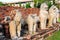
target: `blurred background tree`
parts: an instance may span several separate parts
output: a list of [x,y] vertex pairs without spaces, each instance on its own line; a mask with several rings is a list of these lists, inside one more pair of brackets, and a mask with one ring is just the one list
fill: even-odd
[[56,0],[33,0],[34,4],[34,7],[40,8],[40,5],[45,2],[46,4],[47,2],[49,9],[52,5],[56,5],[60,10],[60,5],[59,7],[60,4],[56,4],[55,1]]
[[0,6],[4,6],[5,5],[1,2],[0,1]]
[[26,2],[26,7],[24,8],[31,8],[29,1],[27,4]]
[[33,0],[34,4],[34,7],[40,8],[41,3],[42,3],[46,0]]
[[[60,5],[59,7],[60,4],[56,4],[55,1],[56,0],[33,0],[34,4],[35,9],[36,8],[40,8],[40,5],[45,2],[47,3],[49,8],[54,4],[55,5],[60,9]],[[26,3],[26,6],[23,7],[27,8],[31,8],[30,3]],[[4,3],[0,2],[0,6],[5,6],[3,5],[7,6],[5,5],[9,6],[6,4],[2,4]],[[22,3],[20,2],[18,2],[18,3],[20,7]],[[13,4],[8,4],[11,6]]]
[[34,3],[34,7],[40,8],[40,5],[45,2],[46,3],[48,4],[49,8],[50,8],[52,4],[51,1],[52,0],[33,0]]

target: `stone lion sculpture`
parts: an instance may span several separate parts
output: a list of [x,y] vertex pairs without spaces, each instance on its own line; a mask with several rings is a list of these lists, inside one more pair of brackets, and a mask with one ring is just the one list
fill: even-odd
[[47,29],[46,26],[46,21],[48,17],[48,5],[46,3],[42,3],[40,9],[40,16],[39,14],[40,21],[40,25],[41,29]]
[[[40,24],[40,27],[41,29],[46,29],[46,21],[48,17],[48,7],[46,3],[42,3],[41,6],[39,10],[38,8],[27,8],[27,9],[22,9],[22,11],[18,11],[17,10],[15,11],[16,15],[14,17],[11,17],[14,18],[9,24],[10,25],[10,34],[12,39],[12,38],[14,39],[18,37],[20,37],[20,31],[21,31],[21,19],[23,18],[27,22],[28,25],[28,30],[30,35],[36,34],[37,21],[40,21],[41,24]],[[18,31],[16,32],[16,30]],[[16,33],[17,33],[17,34]],[[16,36],[17,35],[17,36]]]
[[49,19],[48,17],[49,20],[48,27],[53,26],[53,24],[55,24],[58,20],[59,12],[58,8],[54,5],[52,5],[49,10]]
[[[31,34],[36,34],[37,22],[38,21],[40,21],[41,25],[40,23],[40,28],[42,29],[46,29],[46,21],[48,17],[48,5],[46,3],[42,3],[40,9],[36,10],[38,9],[34,8],[30,11],[29,17],[28,15],[27,19],[28,27],[30,35]],[[35,9],[35,10],[34,11],[34,9]],[[36,11],[37,11],[37,12],[36,13]]]
[[19,10],[15,10],[16,13],[14,17],[13,16],[13,20],[11,20],[11,22],[9,24],[9,29],[11,37],[13,40],[18,40],[18,39],[20,36],[21,31],[20,33],[21,29],[21,21],[20,23],[21,19],[21,14]]

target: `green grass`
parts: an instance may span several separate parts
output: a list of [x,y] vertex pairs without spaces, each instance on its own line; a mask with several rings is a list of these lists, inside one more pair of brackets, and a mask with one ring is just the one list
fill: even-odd
[[60,31],[56,31],[58,32],[53,33],[53,35],[48,37],[46,40],[60,40]]
[[59,23],[60,21],[60,17],[58,21]]

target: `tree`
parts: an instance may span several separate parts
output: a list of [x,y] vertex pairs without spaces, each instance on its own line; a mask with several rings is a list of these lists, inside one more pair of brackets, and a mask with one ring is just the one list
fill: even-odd
[[5,5],[1,2],[0,1],[0,6],[4,6]]
[[40,8],[41,3],[42,3],[46,0],[33,0],[34,4],[34,7]]
[[45,2],[46,3],[48,4],[49,8],[50,8],[52,4],[51,5],[51,0],[33,0],[34,4],[34,7],[40,8],[40,5]]
[[31,8],[29,1],[26,5],[26,8]]

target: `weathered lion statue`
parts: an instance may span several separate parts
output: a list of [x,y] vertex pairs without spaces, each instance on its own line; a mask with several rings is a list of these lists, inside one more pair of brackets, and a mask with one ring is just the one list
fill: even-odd
[[48,27],[53,26],[53,24],[55,24],[58,20],[59,12],[58,8],[54,5],[52,5],[49,10],[49,19],[48,17],[49,20]]
[[48,5],[46,3],[42,3],[40,9],[40,16],[39,14],[40,20],[40,25],[41,29],[47,29],[46,26],[47,22],[46,24],[46,21],[48,17]]

